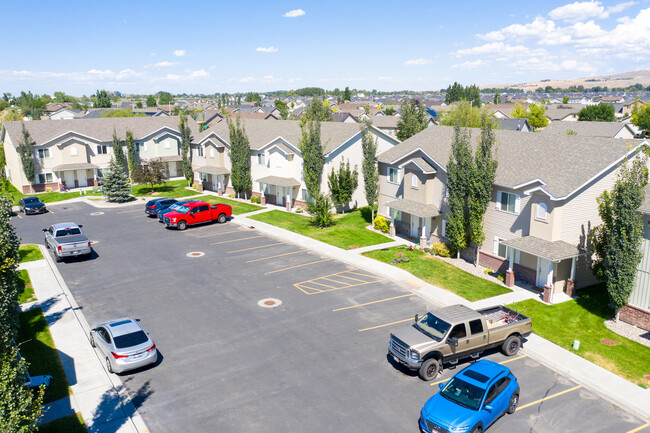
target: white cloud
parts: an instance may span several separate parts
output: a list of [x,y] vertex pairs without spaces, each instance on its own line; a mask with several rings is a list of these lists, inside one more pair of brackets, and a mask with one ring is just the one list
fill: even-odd
[[186,54],[186,50],[176,50],[174,51],[173,52],[174,56],[181,57],[185,56]]
[[488,64],[482,60],[480,58],[479,60],[473,61],[468,61],[460,64],[456,64],[452,65],[452,68],[463,69],[474,69],[483,66],[488,66]]
[[413,59],[407,60],[403,63],[406,65],[425,65],[434,63],[430,60],[422,58],[417,58],[419,59]]
[[474,55],[497,54],[503,57],[534,55],[546,55],[546,50],[542,49],[530,50],[527,46],[519,45],[514,46],[501,42],[492,42],[483,45],[465,49],[458,50],[450,54],[454,55],[458,57],[465,55]]
[[239,83],[249,83],[254,81],[256,80],[252,77],[247,77],[239,79]]
[[551,36],[556,31],[556,26],[554,22],[541,17],[536,17],[532,23],[522,25],[520,24],[513,24],[502,29],[484,34],[478,34],[477,37],[489,41],[502,41],[506,39],[525,38],[543,38]]
[[607,8],[607,13],[612,14],[618,13],[638,3],[634,1],[629,1],[627,2],[621,3],[617,5],[613,6]]
[[292,18],[293,18],[305,15],[307,13],[303,10],[301,9],[294,9],[296,10],[292,10],[283,14],[283,17]]
[[210,74],[206,71],[204,69],[200,69],[200,70],[193,71],[189,76],[190,79],[195,78],[205,78],[210,76]]
[[277,50],[279,49],[272,46],[269,47],[260,47],[256,48],[256,51],[258,52],[271,53],[279,51]]
[[548,13],[548,16],[553,19],[575,22],[588,18],[596,17],[599,18],[606,18],[607,16],[605,10],[600,1],[588,1],[586,2],[576,2],[559,7],[552,10]]
[[162,62],[158,62],[153,65],[155,67],[166,67],[175,66],[179,64],[179,62],[175,62],[163,61]]

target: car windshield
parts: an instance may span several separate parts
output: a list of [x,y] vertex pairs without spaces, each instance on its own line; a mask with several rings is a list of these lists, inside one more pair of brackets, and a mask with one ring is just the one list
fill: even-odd
[[120,349],[127,348],[139,345],[144,343],[148,341],[148,337],[144,331],[135,332],[114,337],[114,343],[116,348]]
[[181,206],[176,209],[176,212],[181,213],[187,213],[190,209],[189,207],[185,206]]
[[441,340],[450,328],[450,324],[440,319],[431,313],[427,313],[417,321],[415,325],[422,331],[426,333],[434,339]]
[[58,237],[70,235],[77,235],[81,234],[81,230],[78,228],[67,228],[65,229],[61,229],[57,230],[56,235],[56,237]]
[[471,384],[463,380],[456,377],[453,377],[443,388],[440,393],[443,397],[464,407],[474,410],[478,410],[480,406],[485,390]]
[[40,203],[40,199],[36,197],[28,197],[24,198],[24,203],[27,204],[36,204]]

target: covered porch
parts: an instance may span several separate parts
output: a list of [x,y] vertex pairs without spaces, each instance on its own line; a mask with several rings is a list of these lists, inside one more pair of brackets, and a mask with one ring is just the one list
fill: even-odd
[[508,268],[506,272],[506,286],[514,286],[515,276],[513,268],[517,251],[531,256],[536,260],[535,279],[535,286],[539,287],[544,289],[544,301],[552,304],[553,294],[564,293],[571,297],[575,295],[575,279],[577,258],[584,254],[577,246],[563,241],[548,241],[532,236],[527,236],[500,242],[509,249]]
[[217,192],[219,195],[223,195],[229,182],[230,171],[224,167],[203,166],[201,167],[194,167],[197,179],[200,179],[199,190],[208,190]]
[[182,159],[182,155],[169,155],[171,156],[154,157],[150,159],[158,159],[161,161],[166,163],[168,171],[170,178],[179,177],[183,177]]
[[427,246],[434,226],[434,219],[441,216],[439,209],[434,205],[430,204],[426,204],[406,199],[398,199],[385,204],[390,210],[391,225],[390,223],[390,236],[394,236],[398,234],[406,235],[411,238],[417,239],[422,247]]
[[66,189],[78,188],[92,186],[98,186],[99,182],[99,169],[96,165],[89,163],[75,163],[73,164],[62,164],[54,167],[52,170],[55,174],[59,187],[60,191],[64,185]]
[[268,176],[254,180],[259,183],[259,188],[261,199],[261,204],[266,206],[267,200],[269,204],[274,204],[286,207],[287,212],[291,210],[295,201],[298,196],[299,189],[301,185],[299,181],[293,178],[274,176]]

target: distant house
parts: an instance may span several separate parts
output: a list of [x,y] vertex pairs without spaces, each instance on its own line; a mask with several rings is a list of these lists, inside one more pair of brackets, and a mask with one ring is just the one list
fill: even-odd
[[334,112],[332,115],[332,121],[337,122],[355,123],[359,123],[359,121],[355,116],[348,112]]
[[512,119],[500,118],[502,119],[498,119],[500,126],[500,130],[508,130],[526,132],[532,132],[532,128],[529,123],[527,119],[523,118],[523,119],[516,118]]
[[65,120],[74,119],[80,112],[81,114],[81,110],[75,110],[66,108],[62,108],[48,115],[51,120]]
[[547,104],[546,107],[546,116],[551,122],[558,121],[578,121],[578,113],[587,105],[577,104]]
[[619,138],[626,139],[634,139],[637,135],[636,131],[630,126],[634,125],[623,123],[615,122],[578,121],[580,122],[572,122],[568,124],[564,122],[552,122],[540,132],[544,134],[567,135],[574,135],[592,137]]

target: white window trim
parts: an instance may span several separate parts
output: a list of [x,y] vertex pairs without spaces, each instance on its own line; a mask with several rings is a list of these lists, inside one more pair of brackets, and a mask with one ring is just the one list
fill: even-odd
[[[496,210],[500,210],[500,211],[516,215],[520,215],[520,195],[511,192],[501,191],[497,191],[496,200]],[[514,212],[510,212],[506,209],[501,209],[501,204],[502,194],[509,194],[515,196],[515,199]]]
[[412,172],[411,183],[411,188],[413,189],[417,189],[418,187],[418,177],[414,174]]
[[257,155],[257,161],[258,165],[265,165],[266,163],[266,156],[264,152],[258,152]]
[[444,238],[447,238],[446,234],[446,230],[447,220],[442,219],[441,224],[440,236]]
[[[388,167],[387,170],[387,179],[389,183],[394,184],[399,184],[401,179],[400,178],[400,169],[398,168],[392,167]],[[395,170],[396,172],[396,180],[395,182],[391,181],[391,170]]]
[[[49,148],[44,148],[42,149],[36,149],[36,158],[39,159],[45,159],[50,158],[53,156],[52,155]],[[43,156],[41,158],[41,154],[42,152]]]
[[[541,202],[537,204],[537,207],[535,215],[536,219],[544,221],[547,221],[548,215],[548,209],[546,203]],[[543,210],[543,216],[540,215],[540,210]]]
[[[506,247],[506,257],[501,257],[498,253],[499,247],[502,241],[506,240],[497,236],[494,236],[493,245],[493,254],[497,257],[501,258],[505,260],[509,260],[509,251],[511,247]],[[519,250],[515,250],[514,264],[519,264],[520,262],[520,252]]]
[[71,147],[70,150],[70,155],[73,156],[78,156],[79,152],[78,154],[78,149],[75,147]]

